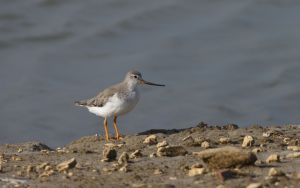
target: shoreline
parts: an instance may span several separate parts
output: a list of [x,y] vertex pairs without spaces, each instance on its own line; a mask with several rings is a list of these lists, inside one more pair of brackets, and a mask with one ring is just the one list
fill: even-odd
[[17,144],[0,144],[0,186],[5,187],[138,187],[232,187],[297,187],[300,183],[300,125],[294,125],[270,127],[253,126],[241,128],[233,124],[221,126],[210,126],[200,122],[197,126],[185,129],[159,130],[150,130],[134,135],[127,135],[120,141],[112,141],[108,143],[94,136],[85,136],[68,144],[61,148],[51,149],[47,145],[36,142],[28,142]]

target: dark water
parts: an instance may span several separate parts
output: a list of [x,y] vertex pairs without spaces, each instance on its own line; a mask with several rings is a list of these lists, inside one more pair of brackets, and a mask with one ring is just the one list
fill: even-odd
[[0,0],[0,143],[15,142],[30,140],[39,140],[54,146],[65,144],[81,136],[95,134],[102,126],[102,120],[84,109],[73,106],[74,100],[92,97],[105,87],[121,80],[126,72],[134,67],[143,73],[144,78],[154,82],[164,83],[168,86],[164,88],[152,87],[143,87],[141,101],[132,113],[119,119],[121,133],[134,133],[154,128],[180,128],[194,125],[201,120],[213,124],[236,123],[242,126],[253,124],[296,124],[300,122],[300,0],[251,0],[245,1],[237,0],[217,1],[205,0],[155,0],[149,1],[129,0]]

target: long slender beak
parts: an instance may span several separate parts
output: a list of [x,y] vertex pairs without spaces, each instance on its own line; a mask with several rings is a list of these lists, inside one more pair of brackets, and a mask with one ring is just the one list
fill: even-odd
[[144,80],[140,80],[141,84],[144,84],[156,86],[166,86],[162,84],[158,84],[150,82]]

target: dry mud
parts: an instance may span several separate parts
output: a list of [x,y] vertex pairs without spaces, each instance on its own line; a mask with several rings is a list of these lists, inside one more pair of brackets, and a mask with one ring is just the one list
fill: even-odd
[[180,130],[151,130],[135,135],[129,135],[118,141],[113,140],[107,144],[103,139],[93,136],[85,136],[61,148],[52,149],[45,145],[37,142],[31,142],[16,144],[6,144],[0,145],[0,186],[5,187],[140,187],[159,187],[169,188],[176,187],[229,187],[246,187],[250,188],[261,187],[299,187],[300,183],[300,126],[294,125],[271,127],[252,126],[245,128],[239,128],[233,124],[221,126],[210,126],[202,123],[194,127]]

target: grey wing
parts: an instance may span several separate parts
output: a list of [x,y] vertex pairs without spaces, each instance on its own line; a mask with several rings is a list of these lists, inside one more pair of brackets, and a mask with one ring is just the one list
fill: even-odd
[[101,92],[96,96],[90,99],[83,100],[79,101],[75,101],[75,105],[82,106],[91,106],[100,107],[104,106],[106,102],[107,102],[109,98],[115,94],[117,89],[115,88],[117,87],[113,86],[111,87],[106,89]]

